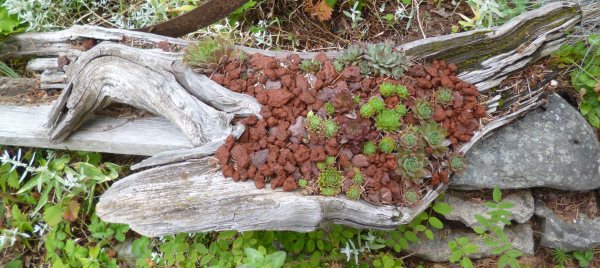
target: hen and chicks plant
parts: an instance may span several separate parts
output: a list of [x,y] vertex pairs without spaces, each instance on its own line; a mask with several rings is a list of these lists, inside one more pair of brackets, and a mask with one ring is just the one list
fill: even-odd
[[340,193],[341,189],[341,183],[344,177],[337,169],[330,165],[325,165],[321,171],[318,178],[318,186],[320,191],[322,195],[327,196],[334,196]]
[[307,73],[315,73],[321,70],[321,64],[320,62],[313,59],[306,59],[302,61],[299,67],[302,72]]
[[434,122],[424,124],[421,128],[421,131],[423,138],[429,146],[433,151],[432,154],[435,156],[440,156],[444,153],[448,151],[446,140],[447,133],[445,129],[440,125]]
[[306,127],[309,132],[314,134],[321,135],[326,138],[331,138],[338,134],[339,129],[339,125],[335,120],[331,119],[324,119],[315,114],[311,111],[307,113],[306,123]]
[[416,99],[412,108],[416,118],[417,118],[424,121],[426,120],[430,120],[433,116],[434,112],[434,108],[432,106],[430,102],[424,99]]
[[441,88],[434,93],[434,96],[435,102],[443,106],[446,106],[452,104],[453,100],[453,94],[451,89],[445,88]]
[[426,168],[429,162],[424,153],[422,152],[416,152],[412,153],[407,153],[400,155],[397,159],[398,166],[397,173],[403,177],[414,180],[418,180],[425,177],[429,175],[430,172]]
[[388,76],[398,80],[401,77],[411,64],[409,58],[404,53],[393,50],[393,44],[389,42],[382,42],[384,43],[368,44],[365,53],[363,57],[366,61],[366,65],[370,67],[370,73],[377,75]]
[[196,72],[207,74],[211,74],[228,60],[236,51],[231,41],[221,36],[217,36],[214,38],[206,36],[194,44],[190,45],[186,50],[183,58],[183,62],[190,66]]

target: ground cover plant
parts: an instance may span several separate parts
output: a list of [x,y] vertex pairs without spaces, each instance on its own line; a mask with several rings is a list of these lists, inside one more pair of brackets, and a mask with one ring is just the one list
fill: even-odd
[[[260,118],[253,116],[240,120],[248,128],[237,142],[232,136],[216,153],[224,175],[238,181],[252,180],[258,189],[268,184],[274,189],[281,187],[287,192],[300,188],[303,193],[330,196],[344,194],[350,199],[362,199],[375,204],[411,204],[420,199],[420,194],[426,186],[447,183],[451,173],[463,171],[466,167],[465,159],[455,151],[464,142],[468,142],[479,127],[478,119],[485,116],[485,109],[477,102],[478,92],[475,87],[457,78],[455,65],[437,61],[428,66],[412,64],[403,53],[394,50],[390,43],[369,44],[348,48],[335,59],[329,59],[322,53],[314,59],[302,59],[293,53],[284,61],[258,54],[247,55],[224,48],[226,44],[218,40],[206,39],[187,51],[186,62],[227,88],[254,96],[263,106]],[[205,47],[206,51],[200,51],[195,47]]]

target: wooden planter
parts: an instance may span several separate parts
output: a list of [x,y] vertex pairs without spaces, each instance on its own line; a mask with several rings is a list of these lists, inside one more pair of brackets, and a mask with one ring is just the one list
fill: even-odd
[[[212,156],[228,134],[241,135],[244,127],[229,124],[235,115],[259,114],[260,106],[253,97],[228,91],[203,75],[193,72],[181,62],[182,54],[164,52],[156,48],[159,43],[180,47],[188,46],[187,41],[152,34],[87,26],[76,26],[63,31],[51,33],[29,33],[16,36],[1,48],[0,57],[36,56],[29,64],[29,69],[41,72],[41,88],[62,88],[61,96],[53,104],[36,107],[20,107],[13,105],[0,105],[0,117],[5,127],[0,133],[0,144],[84,150],[154,156],[134,166],[134,170],[146,169],[118,181],[102,195],[95,211],[104,221],[129,224],[133,230],[148,236],[159,236],[173,233],[224,230],[278,230],[311,231],[327,221],[361,228],[390,229],[408,222],[429,205],[447,186],[426,189],[422,200],[410,207],[376,206],[339,197],[308,196],[276,190],[258,189],[251,183],[237,183],[221,175],[217,162]],[[581,21],[581,12],[575,4],[568,2],[553,2],[538,9],[522,14],[501,27],[423,39],[396,47],[416,59],[425,60],[441,59],[460,65],[460,78],[475,85],[488,99],[486,103],[489,115],[483,123],[484,127],[460,150],[465,153],[479,140],[497,128],[514,120],[544,102],[543,86],[520,93],[510,88],[495,88],[506,77],[556,50],[565,40],[565,33]],[[125,103],[151,112],[165,118],[121,119],[94,116],[90,121],[90,115],[112,102]],[[249,53],[261,53],[278,57],[287,57],[292,51],[269,51],[239,47]],[[77,45],[81,40],[89,38],[102,42],[84,53]],[[57,63],[59,57],[71,60],[63,72]],[[301,58],[313,58],[315,53],[300,53]],[[326,53],[333,58],[336,51]]]

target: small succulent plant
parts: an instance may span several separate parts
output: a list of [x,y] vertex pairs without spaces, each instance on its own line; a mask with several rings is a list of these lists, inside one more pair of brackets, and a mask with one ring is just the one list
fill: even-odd
[[304,188],[308,186],[308,180],[304,179],[305,178],[300,178],[298,181],[298,186],[302,188]]
[[430,122],[425,124],[421,126],[421,131],[423,138],[430,147],[433,148],[433,155],[440,155],[448,151],[447,145],[450,145],[445,143],[447,133],[445,129],[440,125],[434,122]]
[[419,99],[415,100],[414,105],[412,108],[416,118],[417,118],[421,120],[429,120],[433,117],[434,111],[434,110],[430,102],[426,100],[422,99]]
[[377,113],[378,113],[384,110],[385,108],[385,104],[383,100],[379,97],[376,96],[369,99],[368,104],[370,104]]
[[343,71],[344,69],[344,64],[338,61],[334,61],[333,64],[335,71],[339,73]]
[[397,85],[396,91],[396,95],[402,100],[407,99],[410,95],[410,94],[406,86],[402,85]]
[[449,169],[453,172],[460,174],[466,169],[467,165],[466,166],[466,161],[463,155],[456,153],[449,155],[448,161],[449,165]]
[[336,161],[335,157],[331,156],[327,156],[325,160],[325,164],[331,166],[333,166],[334,165]]
[[332,97],[330,101],[337,111],[341,113],[354,109],[356,105],[353,95],[347,90],[343,90],[339,92],[338,92]]
[[336,59],[336,61],[344,66],[357,66],[361,63],[362,59],[361,57],[362,55],[362,50],[359,46],[355,45],[349,47],[340,53]]
[[346,190],[346,197],[350,200],[355,200],[355,201],[360,199],[362,192],[361,186],[353,185]]
[[400,155],[399,155],[397,159],[398,166],[397,173],[403,177],[408,179],[417,180],[427,176],[431,173],[426,169],[428,162],[425,156],[422,152],[413,153]]
[[401,104],[397,104],[395,108],[393,109],[401,116],[405,116],[407,114],[408,110],[408,107],[407,109],[406,105]]
[[376,145],[371,141],[367,141],[363,146],[363,154],[367,156],[369,156],[375,153],[377,149]]
[[361,62],[359,65],[360,73],[365,76],[367,76],[371,75],[371,66],[366,62]]
[[339,126],[335,120],[331,119],[327,119],[323,121],[323,134],[325,138],[330,138],[334,136],[338,133],[339,127]]
[[394,139],[390,137],[383,137],[379,142],[379,148],[382,152],[386,153],[390,153],[393,152],[396,147],[396,143]]
[[371,123],[370,120],[358,117],[360,118],[354,119],[349,119],[342,125],[341,130],[341,138],[356,143],[360,142],[369,132],[371,127]]
[[364,176],[357,167],[356,169],[355,167],[354,172],[355,172],[352,180],[354,184],[359,185],[360,185],[364,183]]
[[319,116],[314,114],[313,111],[309,111],[307,114],[306,123],[306,128],[311,132],[316,133],[320,131],[321,131],[322,121],[323,121]]
[[445,88],[441,88],[434,93],[434,96],[435,102],[443,106],[446,106],[453,103],[453,94],[451,89]]
[[360,107],[360,115],[364,118],[368,118],[373,116],[376,112],[372,105],[368,103],[364,104]]
[[419,147],[419,138],[420,140],[418,128],[414,127],[407,127],[406,129],[401,132],[399,139],[399,144],[402,149],[408,151],[413,151]]
[[355,104],[359,104],[360,102],[360,96],[358,95],[354,95],[353,98],[353,100]]
[[334,196],[338,194],[341,190],[341,183],[343,179],[343,175],[339,171],[332,167],[326,166],[320,173],[318,179],[318,185],[322,195],[329,196]]
[[235,50],[233,44],[225,38],[220,36],[213,38],[207,36],[203,38],[196,43],[189,46],[186,50],[183,58],[183,62],[193,68],[194,71],[200,73],[209,74],[213,73],[216,69],[222,65],[234,54]]
[[328,115],[332,116],[335,112],[335,107],[329,102],[325,102],[323,106]]
[[397,85],[387,82],[383,82],[379,87],[379,89],[381,96],[385,97],[389,97],[395,95],[397,91]]
[[366,52],[363,56],[373,73],[378,75],[389,76],[395,79],[399,79],[410,65],[410,59],[401,52],[394,51],[392,43],[388,42],[382,42],[384,43],[368,44],[366,48]]
[[387,109],[385,110],[384,110],[376,116],[375,120],[375,124],[378,130],[393,132],[394,131],[398,131],[400,127],[401,123],[401,117],[395,110]]
[[417,192],[414,190],[410,189],[405,192],[404,191],[403,197],[406,203],[410,205],[411,205],[417,202],[419,198],[419,196]]
[[321,67],[321,63],[320,62],[313,59],[306,59],[302,61],[299,67],[304,73],[314,73],[320,71]]

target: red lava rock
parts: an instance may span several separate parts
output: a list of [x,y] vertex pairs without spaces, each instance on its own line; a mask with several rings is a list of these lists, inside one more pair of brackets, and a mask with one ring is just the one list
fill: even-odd
[[370,165],[366,156],[362,154],[357,154],[359,155],[355,155],[352,159],[352,164],[359,167],[367,167]]
[[387,188],[382,188],[379,190],[380,196],[381,201],[387,203],[391,203],[392,201],[392,192]]
[[96,39],[93,39],[87,38],[83,40],[81,44],[85,50],[89,50],[94,47],[97,43]]
[[237,144],[232,148],[231,153],[231,155],[233,159],[236,163],[238,169],[243,169],[247,167],[250,163],[250,161],[248,153],[245,147],[241,145]]
[[320,162],[325,160],[326,159],[326,155],[325,151],[323,147],[319,147],[315,146],[310,149],[310,160],[316,162]]
[[292,177],[287,177],[284,183],[283,184],[283,190],[287,192],[295,190],[299,187],[298,186],[295,179]]
[[359,67],[355,66],[350,66],[343,70],[341,74],[345,79],[354,80],[359,79],[360,77],[360,71]]
[[424,89],[431,89],[433,85],[432,84],[430,81],[424,78],[417,78],[417,86]]
[[294,95],[288,91],[283,89],[279,89],[277,90],[273,90],[267,91],[268,100],[267,105],[275,107],[281,107],[285,105]]
[[407,71],[407,75],[417,78],[421,78],[426,76],[427,75],[423,66],[421,65],[412,65]]
[[435,108],[433,118],[435,121],[439,122],[443,121],[446,117],[445,110],[444,112],[443,108],[437,105],[435,105]]

